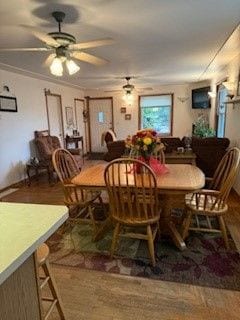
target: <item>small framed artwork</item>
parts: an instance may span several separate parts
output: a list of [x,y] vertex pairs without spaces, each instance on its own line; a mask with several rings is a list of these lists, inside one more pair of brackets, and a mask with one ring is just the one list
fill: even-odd
[[125,120],[131,120],[131,114],[125,114]]
[[66,115],[66,123],[69,127],[70,126],[74,124],[73,115],[73,108],[71,107],[65,107]]
[[126,107],[121,107],[120,112],[122,113],[126,113]]
[[17,112],[17,101],[16,97],[6,96],[4,96],[0,95],[0,111],[11,112]]

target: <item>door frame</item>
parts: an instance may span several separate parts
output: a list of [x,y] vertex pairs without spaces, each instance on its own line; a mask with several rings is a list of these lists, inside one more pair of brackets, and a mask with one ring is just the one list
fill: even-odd
[[85,97],[87,105],[88,123],[87,121],[88,125],[89,143],[89,151],[91,154],[91,130],[90,113],[90,107],[89,102],[92,100],[110,100],[111,102],[112,121],[112,129],[114,132],[114,123],[113,106],[113,97],[93,97],[87,96]]
[[47,116],[48,126],[49,133],[51,134],[51,129],[50,125],[49,112],[48,100],[47,97],[50,96],[54,96],[59,98],[60,100],[60,109],[61,127],[63,138],[63,144],[65,147],[65,135],[64,126],[63,117],[62,102],[62,98],[60,94],[51,93],[50,90],[44,90],[45,95],[46,107]]
[[[85,101],[85,99],[79,98],[74,98],[74,112],[75,116],[76,126],[78,125],[77,120],[77,109],[76,102],[79,101],[83,102],[83,110],[86,110]],[[84,125],[85,142],[85,151],[87,154],[88,147],[88,143],[87,126],[87,122],[85,121],[83,121]]]

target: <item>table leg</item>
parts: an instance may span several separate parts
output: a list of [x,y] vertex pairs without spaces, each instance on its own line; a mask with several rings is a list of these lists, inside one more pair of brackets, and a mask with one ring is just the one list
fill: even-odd
[[175,225],[171,220],[171,208],[172,210],[171,201],[171,196],[169,195],[161,195],[160,206],[161,204],[162,209],[160,221],[160,229],[162,234],[166,234],[170,235],[175,245],[182,251],[186,249],[186,245],[183,239],[177,229]]
[[113,227],[112,219],[109,216],[102,224],[99,228],[93,240],[96,241],[97,241],[103,238],[108,230],[112,229]]
[[81,141],[82,149],[82,153],[83,165],[84,163],[84,142],[82,137]]

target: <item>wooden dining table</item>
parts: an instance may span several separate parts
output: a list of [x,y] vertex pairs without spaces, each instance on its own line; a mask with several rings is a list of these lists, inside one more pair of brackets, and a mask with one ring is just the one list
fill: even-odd
[[[162,209],[161,213],[160,222],[161,233],[169,234],[176,246],[181,250],[186,249],[186,244],[178,231],[175,224],[172,219],[171,212],[172,214],[172,203],[174,202],[174,198],[180,196],[184,198],[186,194],[199,190],[205,185],[205,177],[202,171],[198,167],[188,164],[167,164],[168,172],[156,176],[157,184],[157,188],[160,195],[160,205]],[[104,178],[104,171],[108,163],[102,163],[90,167],[83,170],[71,180],[72,183],[84,189],[97,190],[102,190],[106,189]],[[111,222],[111,217],[109,217],[103,225],[98,234],[96,240],[102,237]],[[121,174],[123,181],[126,170],[123,169],[120,173]]]

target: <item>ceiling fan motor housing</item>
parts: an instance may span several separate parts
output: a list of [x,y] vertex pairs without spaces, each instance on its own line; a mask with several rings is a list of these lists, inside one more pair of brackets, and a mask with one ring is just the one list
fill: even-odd
[[54,11],[56,12],[52,12],[52,15],[58,24],[59,29],[58,32],[52,32],[47,34],[50,36],[58,42],[61,46],[65,46],[66,47],[70,44],[75,44],[76,42],[76,38],[72,35],[61,31],[61,24],[63,21],[65,17],[65,13],[60,11]]
[[67,33],[61,32],[52,32],[47,34],[50,36],[54,39],[60,44],[63,46],[68,46],[70,44],[75,44],[76,42],[76,38],[72,35]]
[[127,84],[122,87],[126,92],[127,94],[132,93],[130,92],[134,89],[134,85],[129,84],[129,82],[131,79],[131,77],[127,76],[129,77],[125,77],[125,78],[127,82]]

